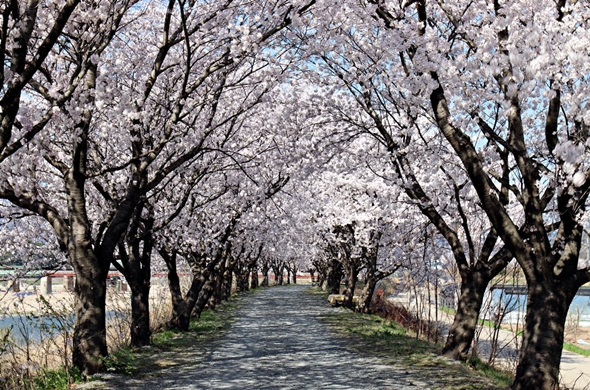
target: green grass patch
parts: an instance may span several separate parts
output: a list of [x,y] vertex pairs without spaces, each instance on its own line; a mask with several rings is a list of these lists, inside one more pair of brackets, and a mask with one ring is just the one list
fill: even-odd
[[329,291],[320,289],[320,288],[317,287],[313,287],[304,291],[309,294],[327,299],[330,294]]
[[565,350],[578,354],[585,356],[590,356],[590,350],[582,348],[570,343],[564,343],[563,348]]
[[465,364],[438,357],[442,345],[415,338],[414,334],[395,323],[375,315],[364,315],[342,309],[338,313],[321,316],[321,320],[329,326],[333,331],[349,340],[349,346],[357,352],[379,357],[385,362],[395,365],[402,365],[407,369],[416,371],[418,376],[433,381],[433,384],[446,389],[464,390],[471,389],[503,389],[508,387],[514,379],[511,375],[495,369],[480,362],[473,362],[469,364]]
[[127,375],[132,375],[136,373],[138,369],[135,363],[136,361],[136,355],[134,350],[130,348],[121,348],[102,359],[103,364],[107,372],[114,372]]
[[447,306],[440,306],[439,310],[443,312],[448,314],[453,315],[455,314],[455,309],[452,308]]
[[70,367],[67,369],[63,366],[58,369],[53,369],[41,368],[33,373],[29,373],[25,372],[21,375],[6,376],[0,383],[0,389],[44,390],[67,390],[71,389],[73,384],[79,383],[83,383],[84,377],[76,367]]
[[82,375],[76,367],[71,367],[68,369],[61,367],[60,369],[54,370],[49,370],[43,369],[39,375],[35,376],[32,388],[36,390],[67,390],[71,388],[71,384],[77,383],[81,383],[83,379]]
[[514,380],[514,376],[512,373],[500,370],[494,367],[478,358],[470,358],[468,362],[467,362],[469,366],[482,373],[487,377],[493,380],[497,384],[503,387],[509,387]]

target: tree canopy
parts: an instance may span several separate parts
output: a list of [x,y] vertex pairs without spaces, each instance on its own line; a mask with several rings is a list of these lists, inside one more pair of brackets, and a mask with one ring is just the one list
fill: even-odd
[[424,259],[429,244],[458,269],[458,311],[443,353],[457,359],[466,359],[487,284],[514,258],[523,270],[528,288],[527,320],[514,389],[553,388],[557,382],[567,309],[578,288],[590,280],[590,269],[579,260],[590,186],[588,149],[589,5],[585,2],[561,0],[547,2],[459,1],[278,1],[32,0],[3,2],[0,6],[0,238],[3,262],[26,258],[29,267],[42,267],[41,251],[55,263],[68,263],[76,273],[77,318],[73,361],[87,375],[102,369],[97,356],[106,355],[104,280],[111,263],[124,273],[137,300],[134,345],[149,343],[149,309],[146,305],[151,270],[164,269],[176,274],[178,261],[186,261],[193,275],[194,294],[173,297],[178,314],[222,295],[224,276],[237,276],[272,269],[281,274],[313,269],[337,290],[344,276],[347,294],[354,293],[357,276],[362,269],[369,286],[401,267],[416,273],[415,259]]

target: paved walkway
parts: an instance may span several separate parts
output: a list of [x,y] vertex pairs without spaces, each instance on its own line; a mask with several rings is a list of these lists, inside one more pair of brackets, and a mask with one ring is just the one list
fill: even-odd
[[189,352],[182,367],[176,367],[148,378],[115,378],[103,388],[148,390],[153,389],[378,389],[412,390],[442,387],[417,370],[413,372],[407,368],[385,365],[377,359],[359,355],[347,350],[341,340],[331,336],[325,325],[318,320],[318,316],[337,310],[329,307],[322,298],[311,295],[303,291],[310,286],[292,285],[268,289],[246,297],[236,316],[237,320],[225,336],[205,351]]

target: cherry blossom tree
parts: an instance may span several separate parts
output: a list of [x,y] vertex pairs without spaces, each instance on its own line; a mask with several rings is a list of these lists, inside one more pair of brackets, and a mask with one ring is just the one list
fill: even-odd
[[[256,53],[263,53],[259,46],[291,22],[293,14],[302,13],[310,5],[264,3],[252,8],[244,8],[231,1],[213,4],[169,1],[168,5],[148,1],[138,4],[88,3],[78,20],[70,26],[62,46],[55,49],[53,55],[65,64],[53,67],[51,76],[35,87],[38,93],[30,105],[46,105],[53,115],[45,124],[46,135],[37,135],[26,152],[11,155],[13,165],[3,164],[6,179],[1,196],[20,207],[41,215],[51,223],[76,272],[77,320],[74,339],[74,362],[86,375],[101,370],[101,357],[107,354],[104,308],[106,272],[123,235],[128,229],[138,204],[174,172],[203,154],[203,140],[220,141],[224,139],[224,131],[216,132],[257,101],[259,93],[240,95],[235,102],[241,105],[237,111],[231,111],[236,107],[219,107],[220,94],[235,87],[259,69]],[[63,81],[68,99],[65,103],[55,101],[54,91],[61,95],[60,84],[53,80]],[[39,179],[32,171],[50,173]],[[73,78],[68,76],[62,69],[73,69]],[[21,107],[22,118],[28,117]]]
[[577,266],[588,193],[585,102],[581,99],[587,88],[588,63],[580,50],[586,40],[588,4],[577,2],[520,3],[507,5],[502,2],[440,3],[418,1],[400,5],[380,3],[371,9],[381,20],[376,26],[390,30],[400,43],[396,69],[403,69],[400,79],[390,85],[411,87],[405,98],[431,118],[435,129],[445,140],[459,160],[493,229],[523,269],[528,287],[526,322],[514,389],[552,389],[557,386],[565,320],[568,307],[579,287],[590,279],[589,269]]
[[[497,247],[498,235],[486,225],[486,220],[477,215],[477,204],[472,187],[468,186],[463,172],[438,138],[421,129],[429,127],[423,118],[410,114],[414,107],[399,105],[385,81],[369,74],[377,71],[369,65],[361,71],[362,65],[349,59],[337,62],[324,56],[330,72],[340,79],[356,101],[359,110],[367,116],[355,117],[349,114],[353,108],[340,104],[338,112],[342,113],[342,121],[356,124],[357,130],[369,136],[389,153],[383,158],[387,164],[383,172],[387,172],[391,185],[401,187],[409,199],[439,231],[453,251],[462,281],[461,294],[453,326],[442,354],[457,359],[466,359],[473,337],[485,291],[489,282],[504,268],[511,257],[510,252]],[[407,132],[409,128],[415,128],[420,136],[412,137]],[[508,189],[504,187],[505,200]],[[356,70],[351,76],[351,68]]]
[[[47,37],[52,37],[49,46],[39,45],[39,59],[45,60],[43,65],[25,67],[20,77],[31,88],[15,90],[10,94],[18,92],[24,100],[14,99],[3,123],[11,129],[3,130],[5,148],[2,163],[3,178],[1,196],[20,208],[36,213],[47,220],[55,232],[61,247],[66,250],[71,264],[79,275],[75,289],[78,298],[76,308],[77,324],[74,333],[73,362],[86,373],[94,372],[101,364],[97,357],[107,353],[104,308],[106,268],[102,269],[86,259],[96,259],[96,253],[100,253],[101,247],[93,248],[89,233],[90,227],[86,212],[84,187],[87,171],[86,153],[88,146],[88,129],[92,119],[93,91],[96,84],[98,58],[103,53],[118,30],[122,19],[133,3],[83,2],[72,15],[73,8],[79,2],[68,2],[62,13],[56,14],[60,25],[56,24]],[[40,39],[47,26],[43,23],[35,24],[34,12],[49,12],[48,18],[59,7],[31,2],[24,23],[30,31],[21,37]],[[74,150],[67,162],[54,157],[63,157],[65,150],[60,151],[61,156],[53,156],[44,150],[48,144],[64,146],[62,134],[54,133],[56,125],[61,126],[74,137],[73,142],[66,144]],[[59,172],[63,186],[59,191],[67,195],[53,200],[50,194],[57,189],[53,169]],[[19,13],[15,1],[11,11],[4,12],[5,22],[9,24],[8,17]],[[24,44],[25,40],[11,46],[18,49]],[[10,144],[9,134],[19,138]],[[31,33],[36,25],[41,29],[37,34]],[[34,52],[35,45],[26,45]],[[17,28],[23,24],[18,23],[12,27]],[[16,128],[21,132],[13,134]]]

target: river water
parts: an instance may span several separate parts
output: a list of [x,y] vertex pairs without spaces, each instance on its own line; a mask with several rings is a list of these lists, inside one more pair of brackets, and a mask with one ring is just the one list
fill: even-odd
[[[501,303],[506,313],[503,323],[522,323],[524,319],[524,315],[526,311],[526,306],[527,298],[526,294],[509,294],[500,289],[496,289],[491,291],[492,308],[489,312],[494,313],[501,301]],[[580,326],[586,327],[590,327],[590,296],[582,296],[578,295],[573,299],[568,312],[568,320],[578,322]]]
[[[41,338],[60,333],[66,330],[72,331],[75,323],[75,316],[72,314],[68,316],[58,316],[60,317],[45,315],[46,316],[24,315],[8,315],[0,316],[0,329],[6,330],[10,330],[10,337],[18,344],[24,344],[25,340],[39,342]],[[107,322],[115,318],[119,318],[128,314],[124,313],[110,311],[105,314]],[[1,337],[5,333],[0,333]]]

